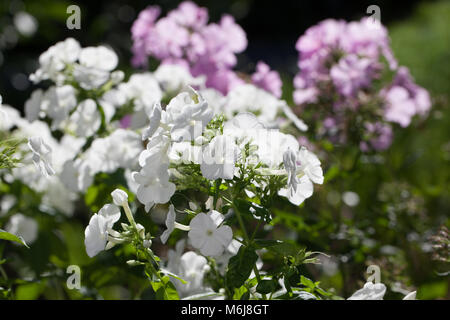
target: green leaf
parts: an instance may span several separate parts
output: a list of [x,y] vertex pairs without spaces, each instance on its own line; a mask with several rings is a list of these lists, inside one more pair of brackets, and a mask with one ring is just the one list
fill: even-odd
[[162,281],[155,281],[151,282],[151,285],[156,294],[156,298],[159,300],[179,300],[179,297],[177,292],[173,284],[170,280],[169,276],[164,276],[163,278],[162,276]]
[[228,269],[226,274],[225,279],[227,286],[231,288],[240,288],[249,277],[254,266],[258,258],[258,256],[255,252],[254,248],[251,247],[241,246],[238,252],[235,256],[231,258],[228,265]]
[[250,294],[248,290],[245,286],[241,286],[240,288],[236,288],[234,289],[233,300],[248,300],[249,298],[249,294]]
[[313,281],[308,278],[307,278],[302,275],[300,278],[300,280],[301,284],[309,288],[314,289],[315,287],[315,285]]
[[14,297],[18,300],[32,300],[36,299],[41,295],[45,288],[45,282],[33,282],[35,283],[31,283],[23,284],[18,286],[15,293],[16,297]]
[[261,280],[257,286],[256,289],[257,292],[263,294],[268,294],[275,291],[277,287],[278,283],[277,283],[276,279],[272,279],[268,280]]
[[29,247],[21,236],[17,236],[13,234],[7,232],[1,229],[0,230],[0,239],[5,240],[16,242],[21,244],[28,248],[30,248]]
[[184,284],[187,284],[187,282],[179,276],[167,270],[161,270],[161,272],[166,274],[171,277],[178,280]]

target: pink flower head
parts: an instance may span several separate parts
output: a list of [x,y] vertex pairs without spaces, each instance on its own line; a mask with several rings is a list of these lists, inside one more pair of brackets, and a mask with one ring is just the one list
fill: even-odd
[[205,26],[208,20],[208,13],[207,9],[198,6],[194,3],[190,1],[185,1],[180,4],[178,8],[172,11],[168,15],[168,17],[173,20],[178,24],[186,28],[189,28],[196,31],[200,29]]
[[256,67],[256,72],[252,76],[252,82],[257,86],[271,93],[278,98],[280,98],[282,93],[282,82],[278,72],[271,70],[269,66],[263,62],[259,61]]
[[133,25],[132,31],[133,45],[133,65],[138,66],[145,66],[148,56],[154,57],[165,63],[173,63],[187,65],[194,76],[206,75],[206,85],[225,93],[232,87],[242,82],[232,70],[237,62],[236,54],[242,52],[247,47],[247,40],[245,32],[239,25],[235,23],[234,18],[225,14],[218,23],[208,23],[208,12],[206,8],[199,7],[194,2],[184,1],[177,8],[169,12],[167,16],[156,20],[159,14],[159,8],[150,7],[143,11]]

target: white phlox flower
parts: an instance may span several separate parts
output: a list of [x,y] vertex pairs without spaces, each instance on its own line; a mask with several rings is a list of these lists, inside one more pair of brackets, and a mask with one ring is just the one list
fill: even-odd
[[199,249],[200,253],[206,256],[217,256],[221,255],[231,242],[233,236],[232,229],[226,225],[218,225],[217,222],[222,222],[224,218],[218,218],[214,210],[207,214],[203,213],[199,213],[190,221],[190,230],[188,233],[189,239],[193,247]]
[[304,200],[312,196],[313,192],[313,183],[322,184],[324,179],[322,169],[320,165],[320,160],[312,153],[303,147],[296,153],[289,148],[284,154],[285,159],[284,164],[285,169],[288,175],[288,181],[287,188],[283,188],[278,191],[278,194],[288,198],[290,202],[296,205],[300,205]]
[[188,92],[183,92],[179,94],[171,100],[165,110],[162,110],[159,103],[155,104],[152,111],[148,113],[150,120],[150,126],[143,131],[142,140],[148,140],[146,149],[139,154],[139,163],[141,170],[132,174],[133,180],[138,184],[137,191],[138,200],[145,205],[147,211],[154,203],[167,203],[176,190],[175,184],[169,181],[169,156],[171,153],[171,143],[192,140],[201,135],[208,122],[211,120],[213,114],[206,101],[196,92],[192,88],[188,88]]
[[82,49],[79,56],[79,64],[74,65],[74,77],[83,89],[90,90],[98,88],[110,79],[110,72],[115,69],[118,63],[118,58],[114,51],[104,46],[99,46],[97,47],[87,47]]
[[39,56],[39,69],[34,73],[30,75],[30,80],[35,83],[39,82],[43,80],[50,79],[60,84],[65,80],[65,76],[61,72],[66,66],[66,65],[74,63],[78,58],[81,51],[80,43],[72,38],[67,38],[66,40],[59,42],[52,46]]
[[206,100],[192,88],[188,86],[187,91],[182,92],[172,99],[166,107],[166,111],[171,128],[171,139],[176,142],[185,141],[190,141],[194,140],[202,134],[206,126],[213,117],[213,110],[209,108]]
[[268,92],[253,85],[248,83],[246,84],[240,85],[233,88],[226,97],[226,101],[223,109],[228,119],[232,119],[236,114],[244,112],[249,112],[257,114],[256,118],[266,125],[272,126],[276,119],[277,114],[284,102],[280,101],[273,95]]
[[165,92],[177,92],[181,90],[187,86],[200,86],[204,84],[205,80],[205,76],[193,77],[187,68],[179,65],[174,64],[170,64],[164,63],[159,66],[154,73],[154,75],[161,87]]
[[108,239],[109,234],[115,234],[114,230],[112,230],[113,224],[120,219],[120,208],[113,204],[107,204],[102,207],[98,213],[93,215],[90,220],[88,225],[85,230],[85,241],[86,251],[89,257],[93,257],[105,249]]
[[124,101],[122,104],[129,102],[133,102],[134,110],[130,120],[130,127],[133,129],[138,129],[145,126],[147,117],[152,113],[155,104],[160,102],[163,97],[163,93],[153,74],[146,72],[148,73],[134,74],[129,78],[128,82],[119,84],[116,91],[120,92],[123,96]]
[[169,182],[168,163],[162,163],[160,164],[156,163],[152,165],[145,166],[138,172],[133,172],[132,176],[134,181],[139,185],[137,191],[137,197],[140,202],[145,205],[147,211],[154,204],[163,203],[167,203],[175,192],[176,188],[175,184]]

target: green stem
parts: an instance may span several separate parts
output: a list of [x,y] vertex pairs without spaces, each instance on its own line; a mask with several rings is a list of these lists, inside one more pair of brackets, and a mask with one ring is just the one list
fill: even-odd
[[[253,240],[253,237],[255,233],[252,236],[252,240],[249,239],[247,231],[241,215],[237,207],[233,203],[232,205],[235,212],[240,226],[242,230],[244,235],[245,243],[247,246],[251,246],[250,245]],[[253,267],[253,268],[258,284],[261,282],[261,278],[258,270],[256,264]],[[267,300],[267,298],[265,294],[262,294],[263,299],[266,300]]]
[[136,231],[137,233],[137,226],[133,217],[132,213],[128,204],[128,202],[125,202],[123,205],[124,210],[126,214],[126,216],[128,220],[133,227]]
[[240,213],[238,209],[234,203],[232,203],[233,208],[236,215],[241,229],[244,235],[244,239],[247,246],[250,245],[250,242],[247,231],[246,230],[244,222]]

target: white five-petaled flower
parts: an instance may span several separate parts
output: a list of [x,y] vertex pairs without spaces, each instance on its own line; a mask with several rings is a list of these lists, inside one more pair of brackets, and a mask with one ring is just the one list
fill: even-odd
[[98,88],[110,79],[110,71],[116,68],[118,62],[118,58],[114,51],[104,46],[100,46],[96,47],[87,47],[82,49],[80,53],[79,60],[80,64],[75,64],[73,73],[75,78],[79,83],[81,87],[87,90]]
[[140,172],[133,172],[132,176],[134,181],[139,185],[137,191],[137,197],[140,202],[145,205],[147,209],[155,203],[167,203],[172,195],[174,194],[176,187],[172,182],[169,182],[168,163],[157,164],[157,163],[152,166],[146,166],[142,168]]
[[189,231],[190,227],[179,223],[175,221],[176,215],[175,210],[173,205],[170,205],[167,215],[165,223],[167,228],[160,237],[163,244],[167,242],[168,238],[175,228],[185,231]]
[[219,226],[218,223],[222,223],[223,219],[218,217],[214,210],[207,214],[202,213],[197,214],[190,222],[190,230],[188,234],[192,246],[200,250],[200,253],[206,256],[217,256],[221,255],[231,242],[233,236],[232,229],[226,225]]
[[116,233],[112,230],[113,224],[120,219],[120,208],[113,204],[106,204],[99,210],[98,214],[94,214],[91,218],[88,225],[85,230],[85,241],[86,251],[89,257],[93,257],[105,249],[108,239],[108,235],[112,233]]
[[51,164],[52,150],[50,146],[45,143],[41,137],[36,136],[28,139],[28,145],[31,150],[33,154],[32,159],[37,168],[38,168],[45,177],[56,174]]

